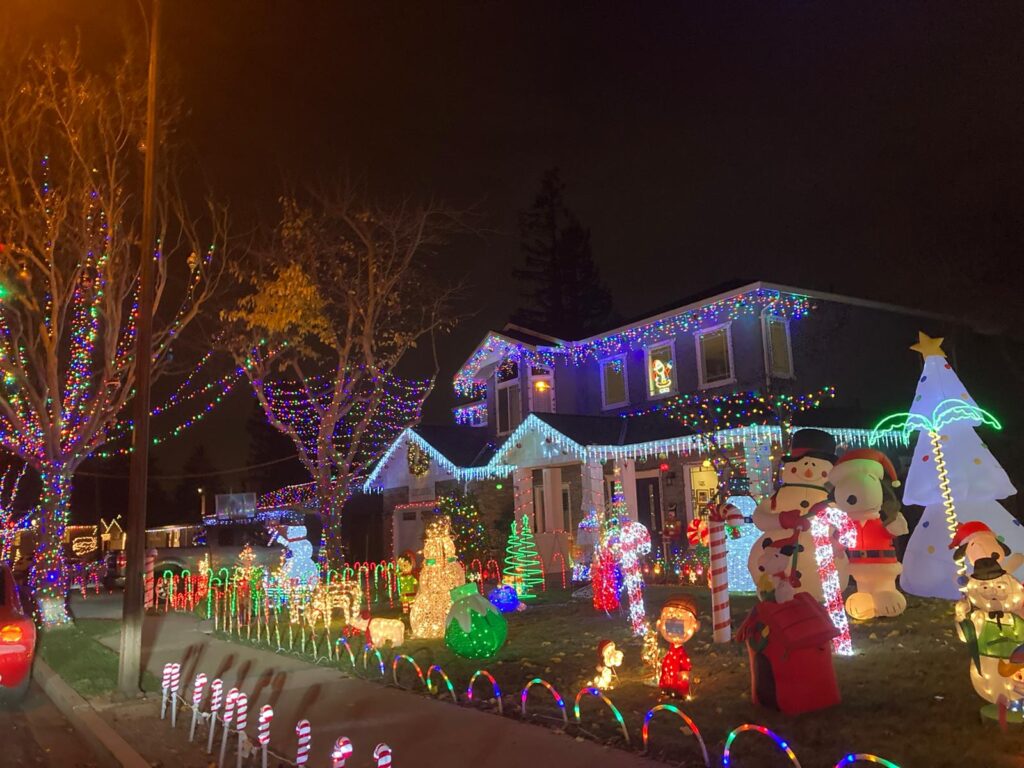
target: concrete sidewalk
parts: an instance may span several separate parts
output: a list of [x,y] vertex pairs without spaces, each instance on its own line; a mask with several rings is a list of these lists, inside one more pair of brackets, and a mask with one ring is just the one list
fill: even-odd
[[[372,750],[377,743],[386,742],[393,748],[397,767],[446,768],[453,766],[486,766],[490,768],[520,768],[525,765],[591,768],[637,768],[656,764],[630,753],[555,733],[548,729],[451,703],[450,698],[438,699],[344,676],[335,668],[311,665],[296,658],[212,638],[201,631],[201,622],[186,613],[147,618],[144,633],[144,656],[148,669],[159,678],[164,662],[175,661],[182,663],[182,695],[188,699],[196,672],[223,679],[225,690],[235,686],[249,695],[250,737],[255,737],[256,714],[262,704],[272,704],[275,714],[271,735],[271,750],[294,760],[296,721],[304,717],[312,721],[313,737],[310,766],[330,765],[329,752],[336,738],[345,735],[352,740],[355,750],[351,764],[362,767],[372,764]],[[117,649],[117,636],[106,639],[109,646]],[[187,739],[187,730],[179,723],[180,738]],[[512,705],[506,691],[506,709]]]

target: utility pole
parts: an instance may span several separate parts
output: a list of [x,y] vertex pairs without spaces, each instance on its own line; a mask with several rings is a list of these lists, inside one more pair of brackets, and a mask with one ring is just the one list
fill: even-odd
[[126,695],[134,695],[140,690],[142,670],[141,660],[143,623],[145,614],[144,570],[146,543],[146,514],[150,433],[150,399],[152,356],[152,321],[154,297],[154,266],[153,249],[155,245],[154,179],[157,150],[156,121],[160,0],[152,0],[149,36],[149,53],[142,226],[140,249],[140,286],[135,351],[135,382],[134,425],[130,468],[126,552],[126,568],[117,688]]

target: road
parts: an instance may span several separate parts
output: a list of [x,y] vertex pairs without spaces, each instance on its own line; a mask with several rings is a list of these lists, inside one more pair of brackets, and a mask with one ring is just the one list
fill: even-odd
[[24,700],[17,706],[0,705],[0,751],[0,766],[52,766],[56,768],[91,768],[97,765],[90,749],[77,735],[69,724],[37,685],[33,684]]

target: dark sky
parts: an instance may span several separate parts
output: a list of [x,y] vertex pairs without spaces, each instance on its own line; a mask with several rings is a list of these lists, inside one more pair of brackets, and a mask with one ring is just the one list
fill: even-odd
[[[1017,2],[596,2],[292,2],[264,0],[165,0],[165,56],[188,112],[180,134],[194,167],[245,224],[274,217],[276,197],[286,185],[318,184],[348,177],[365,183],[378,195],[438,198],[477,210],[481,232],[456,242],[439,269],[444,276],[465,276],[475,287],[464,309],[475,312],[444,346],[442,380],[427,413],[437,421],[451,404],[449,377],[489,326],[500,326],[517,302],[508,278],[519,255],[515,212],[529,204],[546,167],[560,166],[571,205],[591,229],[595,254],[621,315],[635,315],[724,281],[747,277],[847,293],[1013,323],[1008,304],[1020,297],[1021,279],[1009,265],[1024,245],[1021,205],[1024,164],[1024,4]],[[7,0],[19,6],[26,35],[80,26],[84,44],[100,48],[115,35],[118,16],[137,12],[136,0]]]

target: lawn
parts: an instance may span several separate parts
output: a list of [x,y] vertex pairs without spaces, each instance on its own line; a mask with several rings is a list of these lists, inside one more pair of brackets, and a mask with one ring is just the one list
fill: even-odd
[[[805,768],[831,767],[848,752],[869,753],[884,757],[904,768],[1023,766],[1020,732],[1004,733],[979,721],[980,700],[969,683],[967,650],[954,636],[951,603],[908,597],[908,610],[902,617],[854,625],[855,657],[834,658],[844,703],[836,708],[792,718],[751,704],[747,652],[741,644],[711,644],[709,592],[701,589],[650,587],[647,594],[648,613],[653,616],[669,595],[688,592],[700,603],[705,620],[699,633],[687,646],[698,680],[693,700],[680,705],[701,730],[713,757],[721,754],[727,732],[743,723],[761,723],[787,739]],[[519,691],[529,678],[547,679],[565,698],[571,723],[573,698],[594,674],[599,640],[612,638],[627,652],[618,682],[608,694],[625,719],[633,743],[627,747],[612,715],[593,697],[584,697],[581,728],[571,724],[570,733],[624,748],[640,749],[643,714],[660,701],[657,690],[644,684],[639,642],[630,637],[624,616],[598,614],[587,601],[575,601],[563,590],[550,590],[524,612],[509,614],[509,641],[495,657],[482,663],[461,659],[449,651],[442,641],[408,640],[400,652],[413,656],[425,674],[430,665],[441,664],[464,702],[466,684],[475,670],[486,667],[502,687],[506,715],[518,717]],[[694,739],[678,730],[679,722],[664,712],[651,725],[650,755],[658,759],[695,766],[702,762]],[[748,732],[739,737],[733,749],[733,764],[769,768],[791,764],[766,738]],[[561,716],[548,694],[536,686],[529,696],[530,718],[553,727],[561,727]],[[744,617],[754,598],[733,597],[734,627]],[[404,686],[421,690],[410,665],[401,665],[399,680]],[[360,663],[355,675],[380,680],[376,669],[364,672]],[[490,698],[482,679],[476,689],[476,699]],[[380,609],[377,616],[399,615],[395,609]],[[347,660],[339,665],[344,672],[351,669]],[[389,663],[386,680],[392,681]]]
[[[93,697],[109,695],[117,688],[118,654],[100,643],[97,638],[117,632],[120,625],[118,621],[102,620],[79,620],[69,627],[45,631],[41,634],[37,651],[39,656],[66,682],[82,696]],[[151,674],[145,673],[142,686],[147,692],[160,690],[159,683]]]

